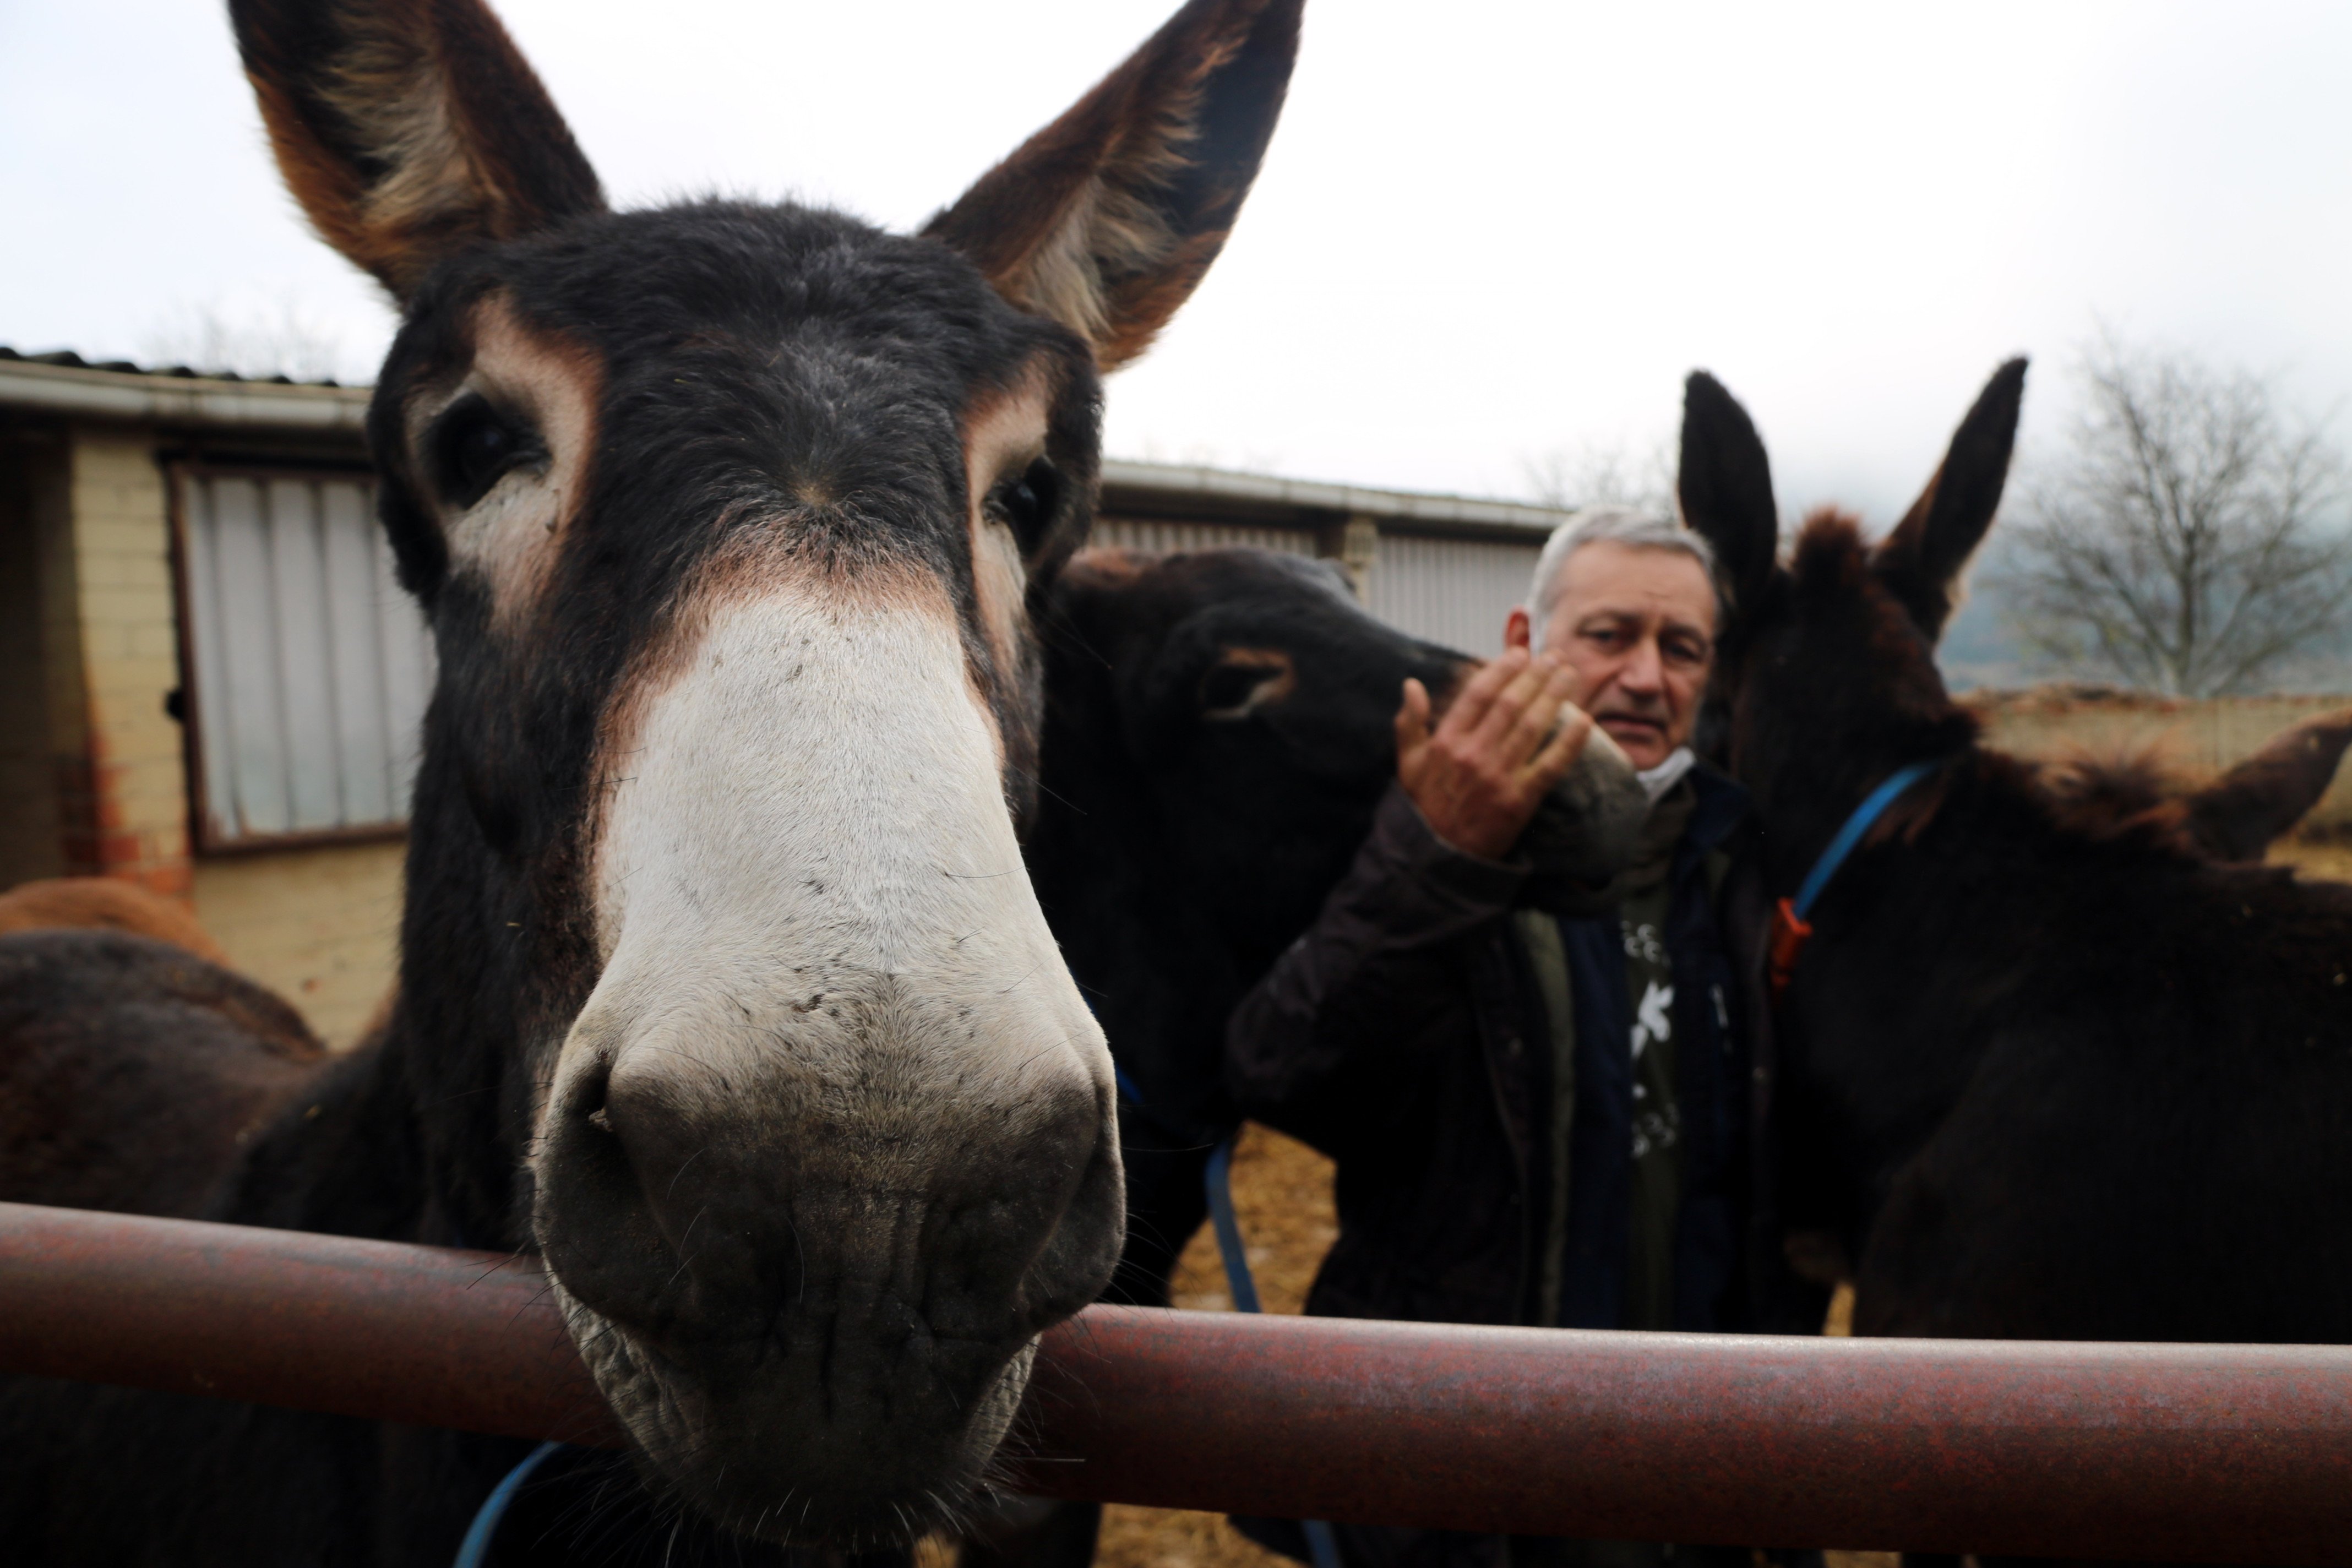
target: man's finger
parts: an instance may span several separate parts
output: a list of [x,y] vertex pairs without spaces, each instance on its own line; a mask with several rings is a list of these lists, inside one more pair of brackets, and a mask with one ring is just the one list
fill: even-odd
[[[1556,673],[1548,662],[1528,661],[1496,694],[1472,731],[1473,744],[1499,753],[1514,729],[1525,720],[1528,708],[1541,698]],[[1524,752],[1507,759],[1514,764],[1524,756]]]
[[1460,732],[1475,726],[1483,719],[1498,692],[1528,667],[1528,657],[1523,649],[1512,648],[1478,669],[1455,696],[1440,722],[1440,727]]
[[1425,686],[1417,679],[1408,678],[1403,684],[1402,703],[1394,721],[1398,754],[1401,765],[1426,747],[1430,740],[1429,720],[1431,700]]

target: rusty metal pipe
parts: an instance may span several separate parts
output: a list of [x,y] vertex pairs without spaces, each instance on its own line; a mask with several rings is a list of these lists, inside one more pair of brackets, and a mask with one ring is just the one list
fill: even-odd
[[[1047,1335],[1020,1434],[1022,1483],[1047,1493],[1157,1505],[1521,1532],[1727,1543],[2352,1564],[2352,1348],[1790,1339],[1501,1330],[1096,1308]],[[318,1236],[0,1205],[0,1368],[510,1435],[611,1445],[619,1437],[571,1349],[537,1268],[528,1260]]]
[[2352,1563],[2352,1348],[1871,1340],[1541,1331],[1097,1309],[1050,1338],[1030,1403],[1045,1427],[1040,1453],[1084,1462],[1032,1465],[1026,1477],[1037,1489],[1170,1507],[1605,1539],[2214,1562]]
[[213,1396],[325,1413],[515,1436],[618,1447],[618,1430],[571,1343],[536,1261],[499,1253],[451,1250],[316,1234],[0,1203],[0,1370]]

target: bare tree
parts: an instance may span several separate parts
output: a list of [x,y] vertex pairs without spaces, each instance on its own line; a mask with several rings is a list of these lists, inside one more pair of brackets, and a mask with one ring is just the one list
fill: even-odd
[[2025,520],[2009,529],[2008,567],[1996,581],[2006,595],[2004,616],[2037,662],[2179,694],[2205,695],[2242,690],[2336,642],[2352,603],[2352,552],[2342,526],[2344,458],[2317,430],[2288,431],[2274,410],[2272,387],[2251,374],[2218,372],[2184,354],[2132,352],[2104,340],[2080,369],[2086,399],[2064,456],[2028,485]]
[[1572,447],[1559,447],[1522,458],[1521,468],[1528,495],[1540,504],[1563,509],[1608,504],[1633,507],[1674,516],[1676,452],[1671,442],[1661,440],[1639,449],[1627,443],[1587,443]]
[[266,306],[241,308],[226,300],[177,301],[166,316],[142,336],[139,352],[152,364],[180,364],[204,373],[229,373],[256,379],[281,375],[301,382],[335,378],[344,359],[344,345],[338,332],[307,315],[294,300],[282,298]]

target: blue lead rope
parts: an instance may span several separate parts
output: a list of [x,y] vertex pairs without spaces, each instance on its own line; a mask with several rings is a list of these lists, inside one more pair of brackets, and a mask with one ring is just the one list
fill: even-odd
[[1801,921],[1805,918],[1837,870],[1886,809],[1915,784],[1942,764],[1939,760],[1913,763],[1893,773],[1855,809],[1814,864],[1793,900],[1794,914]]
[[[1231,1295],[1237,1311],[1259,1313],[1263,1310],[1244,1249],[1231,1192],[1230,1168],[1234,1139],[1218,1143],[1211,1154],[1203,1176],[1213,1228]],[[1300,1521],[1314,1568],[1343,1568],[1332,1525],[1323,1521]]]
[[453,1568],[481,1568],[501,1520],[513,1500],[534,1469],[563,1445],[547,1440],[517,1464],[497,1485],[478,1511],[462,1542]]
[[1230,1189],[1230,1163],[1234,1144],[1230,1139],[1217,1145],[1211,1154],[1204,1178],[1213,1225],[1230,1293],[1237,1311],[1258,1314],[1263,1310],[1245,1252]]

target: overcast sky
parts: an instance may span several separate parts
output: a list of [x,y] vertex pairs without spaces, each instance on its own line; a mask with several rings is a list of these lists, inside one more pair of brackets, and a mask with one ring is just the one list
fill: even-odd
[[[1980,382],[2005,354],[2031,352],[2028,444],[2063,427],[2066,364],[2096,323],[2282,375],[2315,415],[2352,400],[2352,5],[2225,4],[1694,5],[1311,0],[1296,84],[1263,176],[1223,259],[1153,354],[1110,386],[1111,451],[1402,487],[1511,495],[1528,456],[1591,443],[1649,447],[1673,431],[1683,374],[1706,365],[1748,404],[1772,448],[1785,508],[1838,499],[1885,518],[1924,478]],[[500,8],[621,205],[710,191],[832,203],[896,227],[912,226],[1069,101],[1155,26],[1173,0],[512,1]],[[278,185],[220,8],[196,0],[0,0],[0,344],[133,357],[193,306],[247,315],[289,307],[340,334],[352,374],[366,376],[390,327],[373,288],[307,235]]]

